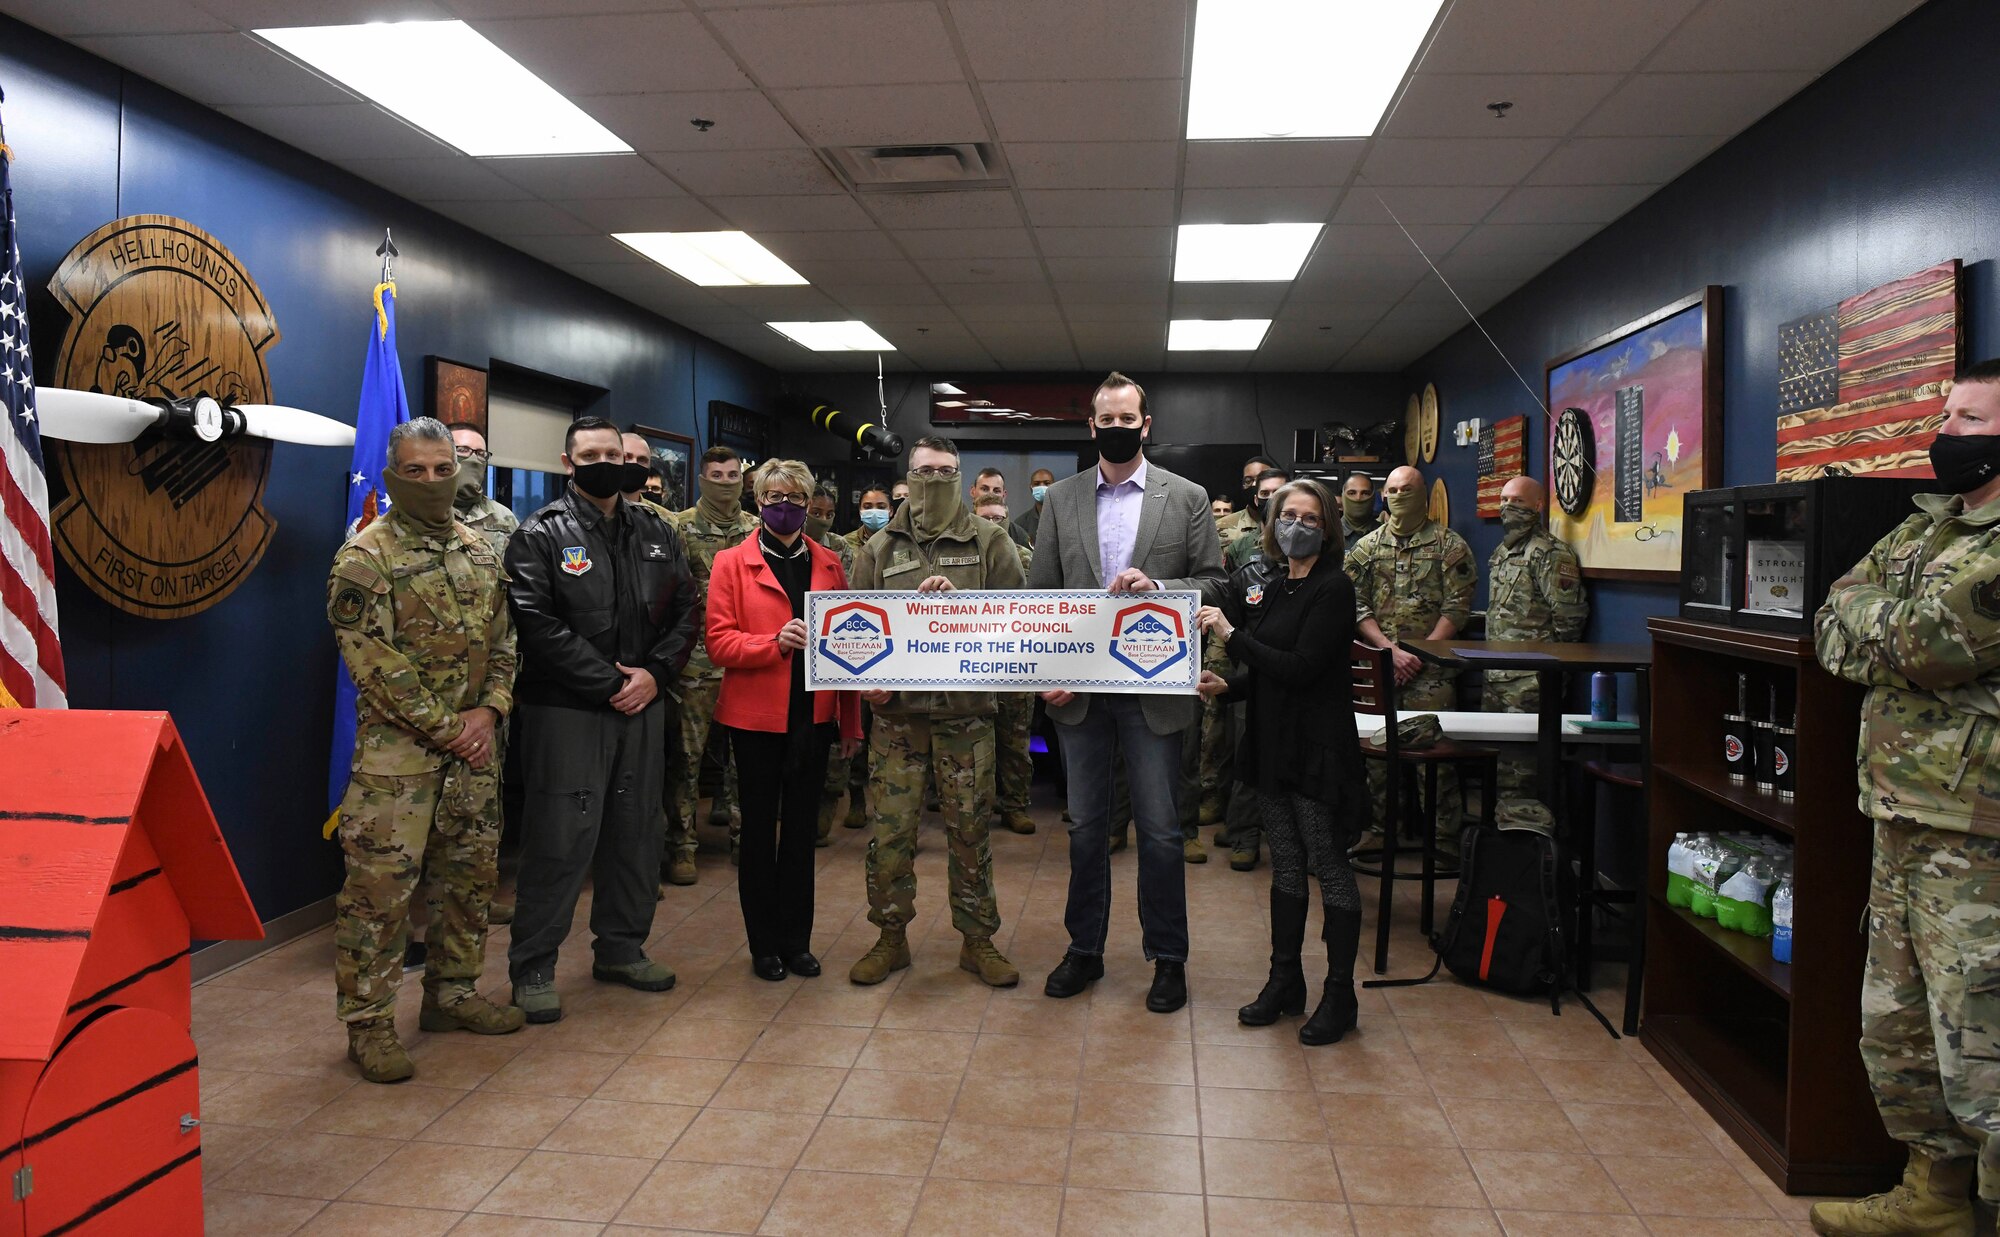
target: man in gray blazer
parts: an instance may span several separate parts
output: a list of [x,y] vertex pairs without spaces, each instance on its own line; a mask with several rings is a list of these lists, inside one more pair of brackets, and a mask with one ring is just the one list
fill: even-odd
[[[1045,983],[1047,996],[1076,996],[1102,975],[1111,893],[1108,841],[1114,758],[1123,756],[1138,830],[1138,900],[1145,955],[1157,969],[1146,1007],[1155,1012],[1170,1013],[1185,1005],[1188,938],[1181,832],[1174,797],[1180,780],[1181,732],[1199,721],[1200,697],[1055,691],[1042,693],[1057,728],[1068,779],[1071,873],[1065,921],[1072,943]],[[1142,387],[1114,371],[1093,396],[1092,432],[1100,455],[1098,467],[1051,484],[1042,505],[1028,585],[1032,589],[1108,589],[1113,592],[1198,589],[1213,604],[1224,581],[1221,547],[1204,489],[1146,461],[1141,450],[1151,423]]]

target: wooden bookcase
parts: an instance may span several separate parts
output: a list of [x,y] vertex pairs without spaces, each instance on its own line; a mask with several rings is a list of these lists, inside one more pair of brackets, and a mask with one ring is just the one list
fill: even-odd
[[[1856,747],[1863,688],[1832,678],[1817,665],[1810,637],[1758,632],[1674,618],[1649,619],[1654,648],[1645,979],[1640,1040],[1750,1156],[1788,1193],[1862,1194],[1892,1184],[1906,1159],[1902,1148],[1885,1134],[1859,1059],[1859,993],[1867,939],[1860,927],[1871,865],[1871,823],[1857,810]],[[1755,831],[1781,836],[1794,846],[1795,948],[1792,964],[1772,961],[1768,941],[1729,932],[1665,901],[1666,854],[1676,832]],[[1721,718],[1735,707],[1737,673],[1793,684],[1797,703],[1797,796],[1793,803],[1727,781],[1723,767]]]

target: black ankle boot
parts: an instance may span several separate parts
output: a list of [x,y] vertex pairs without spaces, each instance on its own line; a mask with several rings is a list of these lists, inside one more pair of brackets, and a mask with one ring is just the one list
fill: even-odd
[[1358,910],[1340,910],[1325,906],[1324,938],[1328,951],[1328,972],[1321,999],[1313,1014],[1299,1029],[1300,1043],[1312,1046],[1334,1043],[1357,1024],[1358,1004],[1353,984],[1354,966],[1360,931],[1360,914]]
[[1303,1013],[1307,990],[1301,962],[1301,954],[1308,904],[1305,897],[1281,894],[1274,886],[1270,894],[1271,933],[1272,951],[1269,977],[1258,997],[1238,1010],[1239,1023],[1248,1026],[1268,1026],[1282,1016],[1294,1016]]

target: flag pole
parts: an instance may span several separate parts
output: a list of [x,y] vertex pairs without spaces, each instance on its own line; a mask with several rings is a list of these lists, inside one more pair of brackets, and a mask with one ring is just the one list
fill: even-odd
[[393,282],[395,259],[400,256],[400,252],[393,240],[390,229],[385,227],[383,242],[375,251],[376,255],[382,258],[382,265],[380,283],[387,284]]

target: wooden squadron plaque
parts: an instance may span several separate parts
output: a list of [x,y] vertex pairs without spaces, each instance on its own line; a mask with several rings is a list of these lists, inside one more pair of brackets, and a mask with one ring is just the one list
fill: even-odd
[[[272,402],[263,350],[278,340],[279,331],[260,289],[230,251],[200,228],[167,215],[134,215],[105,224],[78,243],[56,268],[49,289],[72,317],[57,358],[52,385],[141,399],[209,396],[226,405]],[[198,613],[227,597],[259,562],[277,525],[261,505],[270,465],[270,441],[239,436],[212,443],[163,435],[154,428],[127,445],[56,444],[69,494],[51,516],[57,548],[78,576],[110,605],[143,618],[169,619]]]

